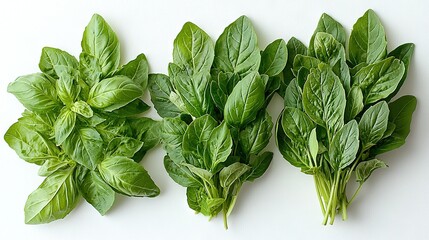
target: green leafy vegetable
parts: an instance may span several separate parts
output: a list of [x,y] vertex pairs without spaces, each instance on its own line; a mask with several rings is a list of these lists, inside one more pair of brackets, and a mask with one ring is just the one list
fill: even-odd
[[16,151],[19,157],[28,162],[40,165],[39,175],[47,177],[42,184],[29,196],[25,206],[25,222],[29,224],[47,223],[64,217],[77,205],[81,194],[101,215],[105,215],[115,202],[115,191],[124,195],[153,197],[159,194],[159,190],[143,167],[134,161],[139,162],[147,151],[159,143],[159,122],[146,118],[134,118],[150,107],[140,99],[148,84],[148,62],[143,54],[138,55],[136,59],[121,67],[120,62],[120,46],[117,36],[101,16],[94,15],[85,30],[82,42],[82,51],[79,60],[62,50],[47,47],[43,48],[39,66],[42,72],[20,77],[8,85],[8,92],[13,93],[26,109],[21,118],[8,129],[4,137],[9,146]]
[[[290,80],[286,85],[284,99],[285,107],[277,122],[276,131],[276,143],[284,158],[294,166],[300,168],[303,173],[313,175],[323,216],[323,224],[333,223],[337,213],[341,213],[343,220],[347,219],[347,209],[353,201],[374,170],[387,167],[383,161],[379,160],[377,155],[397,148],[404,144],[409,133],[413,113],[417,103],[415,96],[403,96],[392,102],[389,102],[399,90],[405,80],[414,47],[414,44],[403,44],[387,55],[387,44],[384,29],[379,19],[372,10],[368,10],[354,25],[349,41],[348,51],[345,50],[346,35],[342,25],[326,14],[323,14],[311,39],[308,50],[297,40],[292,37],[287,46],[296,53],[293,60],[289,58],[284,72]],[[346,194],[349,181],[354,171],[359,185],[350,199]]]
[[163,117],[162,142],[167,154],[164,158],[164,165],[170,177],[179,184],[187,188],[188,204],[190,208],[211,218],[223,211],[225,227],[227,227],[227,219],[234,207],[242,185],[247,181],[253,181],[261,176],[268,168],[273,156],[271,152],[261,152],[269,142],[273,125],[271,118],[265,108],[274,92],[280,87],[281,82],[279,78],[286,64],[288,56],[286,43],[282,40],[277,40],[272,43],[261,53],[258,47],[256,34],[248,17],[242,16],[227,27],[216,42],[215,47],[207,34],[193,23],[186,23],[174,41],[173,62],[169,66],[169,76],[158,74],[149,76],[149,85],[152,101],[159,115]]

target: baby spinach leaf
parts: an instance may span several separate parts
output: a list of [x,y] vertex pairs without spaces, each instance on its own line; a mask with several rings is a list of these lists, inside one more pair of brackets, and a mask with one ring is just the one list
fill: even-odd
[[82,52],[90,55],[96,58],[97,62],[101,69],[102,76],[105,77],[110,76],[116,71],[119,66],[120,62],[120,45],[118,39],[116,35],[111,28],[103,18],[99,14],[94,14],[89,23],[86,27],[83,35],[82,42]]
[[359,135],[363,150],[366,150],[371,147],[375,145],[383,136],[387,128],[388,123],[389,109],[387,104],[384,100],[368,108],[361,117],[359,124]]
[[135,59],[129,62],[122,67],[117,73],[117,75],[121,75],[126,76],[139,86],[141,87],[142,91],[145,91],[147,87],[148,83],[148,74],[149,68],[147,60],[145,55],[143,54],[139,54]]
[[100,163],[102,159],[103,149],[103,140],[98,132],[93,128],[80,128],[72,132],[70,136],[66,138],[62,145],[66,154],[68,154],[73,160],[91,170],[95,169],[98,163]]
[[95,171],[90,171],[85,177],[80,188],[82,195],[88,203],[90,203],[101,215],[105,215],[110,208],[112,207],[115,200],[115,193],[113,189],[106,183],[104,181],[101,177],[99,173]]
[[113,188],[120,193],[126,195],[130,196],[143,197],[154,197],[159,195],[159,189],[152,180],[147,172],[142,166],[127,157],[117,156],[105,158],[98,166],[98,169],[103,179]]
[[135,99],[142,95],[142,91],[141,88],[131,81],[128,77],[122,76],[114,76],[116,77],[109,78],[102,81],[93,86],[89,92],[88,101],[87,101],[89,105],[95,108],[102,109],[105,111],[112,111],[124,106]]
[[7,91],[15,96],[28,110],[36,112],[42,112],[51,111],[59,107],[59,100],[58,102],[55,86],[55,81],[50,77],[44,74],[40,73],[36,73],[19,77],[13,82],[8,85]]
[[249,19],[245,16],[242,16],[229,25],[220,36],[216,42],[215,49],[215,56],[213,64],[213,68],[218,69],[224,72],[231,72],[236,73],[243,77],[252,72],[258,70],[261,60],[260,51],[258,47],[257,35]]
[[173,90],[173,88],[171,85],[169,77],[163,74],[149,74],[149,81],[148,85],[151,97],[151,100],[158,114],[162,117],[174,117],[180,115],[180,110],[169,100],[170,94]]
[[357,122],[354,120],[352,120],[346,124],[337,132],[333,138],[332,143],[329,150],[329,162],[334,170],[339,170],[343,169],[347,167],[354,161],[359,148],[359,130]]
[[286,42],[282,39],[278,39],[273,42],[266,47],[264,51],[262,51],[261,56],[261,63],[258,71],[262,74],[265,74],[271,77],[273,77],[279,74],[285,68],[288,56]]
[[362,184],[369,178],[373,171],[377,170],[377,169],[389,167],[382,161],[377,159],[373,159],[371,160],[370,160],[359,163],[357,167],[356,168],[356,181]]
[[264,103],[264,87],[260,77],[257,73],[254,72],[249,74],[237,84],[234,88],[232,92],[229,96],[225,105],[224,114],[225,121],[230,125],[239,127],[249,123],[255,119],[257,113]]
[[386,52],[387,44],[384,27],[382,25],[380,20],[373,10],[369,9],[361,18],[360,17],[354,25],[351,34],[349,42],[349,53],[350,61],[354,67],[355,66],[363,62],[370,64],[374,63],[386,56]]
[[186,22],[174,41],[173,56],[173,62],[183,69],[187,69],[192,70],[192,73],[195,74],[203,72],[209,72],[214,58],[214,45],[211,39],[204,31],[194,24],[190,22]]
[[63,218],[74,209],[79,199],[79,192],[73,177],[73,168],[62,171],[58,171],[47,177],[39,187],[29,195],[24,208],[25,216],[25,223],[30,224],[48,223],[55,220]]

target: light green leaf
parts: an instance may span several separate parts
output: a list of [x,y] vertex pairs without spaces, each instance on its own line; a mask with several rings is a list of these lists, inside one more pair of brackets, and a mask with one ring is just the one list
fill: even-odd
[[151,97],[151,100],[158,114],[163,118],[168,117],[174,117],[179,115],[180,111],[170,100],[170,94],[173,90],[173,86],[172,88],[169,77],[163,74],[149,74],[149,83],[148,85]]
[[83,86],[83,90],[86,89],[89,91],[89,89],[99,82],[102,76],[102,70],[100,66],[99,62],[97,58],[91,55],[84,52],[80,54],[79,59],[79,69],[82,80],[83,78],[83,83],[81,82],[81,86]]
[[205,155],[209,157],[204,159],[209,162],[206,162],[205,165],[210,167],[213,172],[219,164],[225,162],[231,153],[233,144],[232,138],[228,127],[225,121],[220,124],[220,125],[213,129],[211,133],[209,138],[208,138],[205,150],[206,154]]
[[358,166],[356,168],[356,181],[362,184],[369,178],[373,171],[377,170],[377,169],[389,167],[382,161],[377,159],[370,159],[372,160],[362,162],[358,164]]
[[303,109],[302,102],[302,90],[300,86],[298,84],[296,79],[292,79],[292,80],[287,87],[285,93],[284,100],[284,104],[286,107],[290,107],[295,108],[302,110]]
[[55,141],[58,146],[62,144],[69,136],[72,132],[73,131],[76,124],[76,113],[71,111],[67,108],[63,108],[54,125],[55,139]]
[[87,103],[81,100],[78,101],[73,103],[73,104],[70,109],[72,111],[86,118],[90,118],[94,116],[93,110],[91,108]]
[[86,201],[92,205],[101,215],[105,215],[110,208],[112,207],[115,200],[115,192],[108,184],[104,182],[99,173],[94,171],[89,171],[91,172],[87,173],[80,187],[81,192]]
[[317,139],[317,135],[316,128],[314,128],[311,132],[309,136],[308,142],[308,146],[309,152],[313,160],[316,161],[316,159],[319,149],[319,144]]
[[55,78],[59,78],[60,74],[57,70],[59,66],[60,67],[78,69],[79,64],[75,57],[71,55],[65,51],[55,48],[48,47],[44,47],[40,58],[39,67],[42,72],[50,76]]
[[136,139],[128,137],[116,137],[118,138],[114,138],[109,142],[105,151],[106,156],[120,156],[129,157],[129,158],[133,157],[136,152],[140,150],[144,143]]
[[139,54],[135,59],[129,62],[122,67],[117,73],[117,75],[121,75],[126,76],[139,86],[141,87],[142,91],[145,91],[147,87],[148,83],[148,76],[149,68],[147,60],[145,55],[143,54]]
[[219,174],[219,179],[221,187],[223,187],[225,193],[228,193],[231,186],[237,181],[239,181],[240,177],[244,175],[244,174],[252,168],[243,163],[236,162],[222,169]]
[[161,135],[162,142],[164,147],[168,154],[168,155],[174,163],[179,164],[184,161],[185,161],[182,154],[182,147],[183,137],[185,134],[188,125],[179,118],[163,118],[163,125]]
[[202,186],[200,182],[192,173],[187,167],[181,164],[178,164],[171,160],[169,156],[166,155],[164,158],[164,166],[167,172],[172,179],[177,183],[184,187],[195,187]]
[[346,58],[345,53],[344,46],[339,42],[330,34],[322,32],[315,33],[314,41],[314,45],[312,46],[314,50],[314,54],[316,58],[324,62],[330,64],[328,65],[333,66],[339,61],[345,61]]

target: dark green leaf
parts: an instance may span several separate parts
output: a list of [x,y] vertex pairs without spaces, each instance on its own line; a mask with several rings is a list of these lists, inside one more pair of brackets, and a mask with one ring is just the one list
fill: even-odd
[[355,120],[351,120],[351,121],[344,125],[334,136],[331,144],[329,150],[329,162],[331,166],[334,170],[341,170],[345,168],[351,164],[355,160],[359,147],[359,131],[357,122]]
[[218,164],[225,162],[231,153],[233,144],[232,138],[228,127],[225,121],[221,123],[221,124],[212,130],[209,138],[208,138],[205,150],[206,154],[205,155],[206,166],[209,166],[212,171],[216,168]]
[[261,63],[259,69],[259,73],[266,74],[271,77],[275,76],[282,72],[286,65],[288,55],[286,43],[283,39],[278,39],[273,42],[266,47],[264,51],[262,51],[261,56]]
[[164,166],[167,172],[172,179],[177,183],[184,187],[195,187],[202,186],[200,182],[185,165],[178,164],[171,160],[169,156],[165,156],[164,159]]
[[250,158],[249,165],[251,168],[247,175],[246,180],[247,181],[253,181],[258,178],[262,176],[265,173],[269,166],[271,162],[273,157],[273,153],[271,152],[265,152],[260,155],[256,156],[253,156]]
[[151,97],[151,100],[158,114],[162,117],[174,117],[179,115],[180,111],[170,100],[170,93],[174,90],[170,82],[169,77],[163,74],[149,74],[149,83],[148,85]]
[[379,140],[381,140],[387,128],[388,123],[389,111],[388,105],[384,100],[372,106],[364,112],[360,120],[359,125],[359,134],[362,147],[364,151],[375,145]]
[[147,60],[144,54],[140,54],[133,60],[126,64],[118,71],[117,75],[122,75],[126,76],[132,80],[135,83],[142,88],[142,91],[145,91],[147,87],[148,83],[148,76],[149,68]]
[[136,139],[127,137],[118,137],[112,139],[107,146],[107,148],[105,151],[106,156],[120,156],[129,157],[129,158],[133,157],[136,152],[140,150],[144,143]]
[[239,143],[243,152],[248,156],[252,154],[256,155],[265,148],[268,144],[271,136],[273,125],[271,117],[267,111],[261,111],[258,115],[256,119],[249,124],[240,132],[239,137]]
[[404,63],[405,69],[405,71],[403,75],[401,80],[393,93],[392,93],[387,97],[387,101],[388,101],[396,95],[402,86],[406,79],[409,67],[414,50],[415,45],[412,43],[407,43],[399,46],[391,52],[388,54],[388,58],[392,56],[400,60]]

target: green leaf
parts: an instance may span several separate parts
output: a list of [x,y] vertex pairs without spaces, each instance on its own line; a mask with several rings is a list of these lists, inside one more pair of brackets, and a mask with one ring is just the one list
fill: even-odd
[[180,111],[170,100],[170,94],[173,90],[173,86],[172,88],[169,77],[163,74],[149,74],[149,81],[148,85],[151,97],[151,100],[158,114],[163,118],[168,117],[174,117],[179,115]]
[[191,172],[197,176],[202,180],[210,185],[212,185],[212,181],[211,179],[213,176],[213,174],[207,170],[202,168],[197,167],[193,165],[185,163],[182,163],[182,165],[187,167],[190,171]]
[[344,46],[339,42],[330,34],[322,32],[319,32],[315,34],[313,46],[314,52],[315,57],[320,60],[333,66],[339,61],[345,61],[346,57],[345,58],[345,53]]
[[207,195],[203,187],[188,187],[187,190],[186,194],[187,196],[187,202],[189,207],[198,213],[201,212],[201,208],[200,203],[205,200],[202,200],[207,198]]
[[51,78],[44,74],[37,73],[18,77],[15,81],[10,83],[7,88],[8,92],[13,94],[28,110],[41,113],[54,110],[60,106],[57,97],[55,86],[55,81]]
[[158,145],[161,139],[162,123],[161,121],[157,121],[150,118],[137,118],[133,119],[128,119],[129,123],[129,126],[132,130],[132,137],[144,143],[143,145],[137,153],[132,157],[136,162],[140,162],[148,150]]
[[106,183],[104,181],[101,177],[99,173],[94,171],[90,171],[85,177],[80,187],[81,192],[86,201],[92,205],[101,215],[105,215],[110,208],[112,207],[115,200],[115,193],[113,189]]
[[294,59],[295,59],[296,55],[300,54],[301,55],[307,55],[307,47],[300,41],[294,37],[292,37],[287,43],[287,47],[288,57],[286,66],[283,71],[283,82],[279,90],[279,94],[283,97],[285,96],[284,92],[290,81],[295,77],[292,71]]
[[214,57],[214,45],[211,39],[204,31],[194,24],[190,22],[186,22],[183,27],[177,36],[174,41],[173,54],[173,62],[183,69],[187,69],[192,70],[192,73],[195,74],[203,72],[207,73],[211,71],[210,70]]
[[319,20],[318,24],[310,41],[309,53],[310,55],[314,55],[312,47],[314,42],[314,38],[316,34],[320,32],[329,34],[333,36],[336,40],[344,46],[345,46],[346,40],[346,34],[345,30],[342,25],[326,13],[323,13]]
[[74,78],[78,76],[74,76],[67,72],[60,72],[59,75],[59,80],[56,81],[56,86],[57,94],[61,101],[66,105],[71,105],[77,98],[81,90],[79,85],[75,83]]
[[178,164],[185,160],[184,159],[182,153],[182,147],[183,137],[185,134],[188,125],[179,118],[163,118],[163,124],[161,136],[163,145],[172,161]]
[[[186,160],[196,166],[203,166],[204,162],[203,163],[204,155],[204,150],[210,137],[211,133],[216,127],[218,125],[216,121],[212,116],[208,115],[203,116],[196,119],[188,126],[186,131],[183,136],[183,141],[182,145],[183,153],[187,159]],[[198,162],[194,162],[191,157],[192,156],[197,159]]]
[[203,159],[209,162],[206,162],[206,166],[211,166],[210,168],[213,172],[219,164],[225,162],[231,153],[233,144],[232,138],[228,127],[225,121],[221,123],[221,124],[212,130],[210,136],[207,141],[205,150],[207,157]]
[[97,58],[91,55],[84,52],[80,54],[79,59],[79,69],[81,77],[83,80],[84,84],[80,83],[83,85],[83,89],[87,88],[88,90],[100,81],[102,74],[102,70],[100,66],[99,62]]
[[241,80],[237,74],[219,72],[218,74],[214,74],[214,77],[212,74],[212,80],[210,86],[210,93],[213,101],[218,109],[223,112],[228,96],[230,95],[233,89],[240,80]]
[[371,149],[374,155],[380,154],[397,148],[403,145],[410,131],[410,127],[412,118],[412,115],[416,108],[417,100],[414,96],[406,95],[390,103],[389,104],[389,111],[390,109],[389,118],[389,122],[395,124],[395,128],[392,134],[388,137],[380,141],[376,146]]
[[71,111],[67,108],[63,108],[54,125],[55,139],[55,141],[58,146],[61,145],[72,132],[76,124],[76,113]]
[[142,91],[141,88],[131,81],[128,77],[122,76],[114,76],[114,77],[106,79],[94,85],[90,90],[87,102],[89,105],[95,108],[102,109],[109,112],[115,110],[124,106],[142,95]]
[[136,152],[140,150],[144,143],[136,139],[128,137],[116,137],[118,138],[114,138],[109,142],[105,151],[106,156],[120,156],[129,157],[129,158],[133,157]]
[[392,93],[387,97],[387,101],[388,101],[394,97],[398,92],[402,86],[405,81],[406,80],[410,62],[414,52],[414,47],[416,46],[412,43],[407,43],[399,46],[391,52],[388,54],[388,58],[392,56],[404,63],[405,71],[403,75],[401,80],[393,93]]
[[319,65],[319,68],[312,70],[304,86],[303,93],[303,107],[308,116],[316,123],[326,128],[331,138],[336,131],[344,125],[344,115],[346,104],[345,91],[339,79],[327,65]]
[[[169,72],[170,78],[176,91],[175,93],[180,96],[181,104],[175,104],[179,107],[183,102],[183,107],[187,110],[185,111],[195,117],[199,117],[211,111],[211,97],[209,91],[209,84],[210,76],[209,72],[201,72],[189,75],[187,71],[179,68],[177,65],[170,63],[169,68]],[[170,94],[170,100],[172,100],[171,97],[172,91]]]
[[316,161],[316,158],[319,151],[319,143],[317,139],[317,135],[316,128],[314,128],[311,132],[309,136],[308,142],[308,146],[309,152],[313,160]]
[[63,170],[64,170],[69,167],[75,165],[75,163],[70,160],[61,159],[57,158],[49,158],[51,159],[47,159],[39,169],[38,174],[40,176],[44,176],[46,177],[58,171]]
[[70,108],[70,110],[86,118],[90,118],[94,116],[94,114],[92,108],[85,102],[81,100],[78,101],[73,103],[73,104]]
[[308,140],[312,131],[315,127],[315,124],[311,120],[305,113],[298,109],[294,108],[286,107],[283,111],[281,124],[284,132],[288,138],[300,143],[303,146],[308,146]]
[[135,59],[129,62],[122,67],[117,73],[117,75],[121,75],[126,76],[139,86],[141,87],[142,91],[145,91],[147,87],[148,83],[148,76],[149,68],[147,60],[145,55],[143,54],[139,54]]
[[247,174],[246,181],[253,181],[258,178],[262,176],[265,173],[269,166],[271,162],[273,157],[273,153],[271,152],[265,152],[260,155],[251,157],[248,165],[251,167],[250,172],[246,173]]
[[355,120],[351,120],[351,121],[344,125],[335,135],[330,145],[329,152],[329,162],[331,166],[334,170],[340,170],[344,169],[350,165],[355,160],[359,147],[359,131],[357,122]]
[[389,96],[393,92],[394,92],[400,82],[405,70],[404,64],[399,60],[391,57],[386,59],[362,68],[353,76],[353,81],[354,85],[358,85],[362,88],[364,95],[364,101],[365,105],[373,103],[385,98]]
[[303,109],[302,102],[302,90],[300,86],[298,84],[296,79],[292,79],[292,80],[287,87],[285,92],[284,99],[284,103],[285,107],[289,107],[296,108],[301,110]]
[[213,64],[213,68],[217,69],[224,72],[230,72],[239,74],[242,78],[251,72],[258,71],[261,60],[260,51],[258,47],[257,35],[249,19],[245,16],[242,16],[227,27],[216,42],[215,49],[215,56]]
[[205,199],[204,197],[200,203],[201,208],[201,212],[203,215],[212,217],[217,215],[221,208],[220,208],[223,203],[224,203],[225,199],[221,198],[208,198],[206,197]]
[[25,224],[35,224],[48,223],[55,220],[64,218],[69,212],[74,209],[78,202],[79,198],[79,191],[74,181],[73,174],[74,169],[72,168],[63,171],[58,171],[47,177],[39,187],[29,195],[24,208],[25,216]]
[[223,187],[225,193],[228,193],[231,186],[237,181],[239,181],[240,177],[244,175],[244,174],[252,168],[243,163],[236,162],[222,169],[219,174],[219,179],[221,187]]
[[288,55],[286,43],[283,39],[277,39],[268,45],[265,49],[261,54],[261,63],[259,69],[259,73],[267,75],[271,77],[275,76],[282,72],[286,65]]
[[24,110],[23,114],[22,112],[22,117],[18,119],[19,123],[30,129],[37,129],[38,132],[45,136],[49,137],[49,138],[54,136],[53,127],[55,121],[57,117],[57,113],[53,112],[45,113],[38,113],[38,114],[31,112],[27,110]]
[[111,114],[120,117],[138,117],[135,115],[137,115],[141,114],[150,109],[150,105],[149,107],[142,99],[138,98],[134,100],[122,107],[112,111]]
[[355,118],[363,109],[364,107],[363,98],[363,94],[361,88],[357,86],[353,86],[347,96],[347,100],[345,112],[345,120],[348,121]]
[[256,119],[247,125],[239,134],[239,143],[241,148],[244,153],[248,156],[252,154],[256,155],[265,148],[268,144],[272,134],[273,123],[271,117],[267,111],[261,111],[258,115]]
[[319,59],[309,56],[298,54],[297,56],[296,54],[293,64],[293,71],[297,73],[300,69],[302,67],[306,68],[306,69],[310,70],[313,68],[317,68],[318,66],[321,62]]
[[356,181],[362,184],[369,178],[373,171],[377,170],[377,169],[389,167],[382,161],[377,159],[372,159],[370,160],[359,163],[357,167],[356,168]]
[[82,42],[82,51],[96,58],[101,69],[102,76],[104,77],[111,76],[117,69],[119,65],[120,61],[120,46],[119,41],[116,35],[111,28],[103,18],[99,14],[94,14],[89,23],[86,27],[83,35]]
[[159,195],[159,189],[152,180],[147,172],[142,166],[130,159],[126,157],[116,156],[112,156],[114,157],[109,157],[104,160],[98,165],[98,169],[103,179],[113,188],[120,193],[126,195],[130,196],[143,197],[154,197]]
[[71,135],[64,141],[62,146],[65,153],[69,155],[73,160],[89,169],[94,170],[98,163],[102,162],[103,148],[103,141],[99,133],[93,128],[80,128],[82,129],[77,129],[71,133]]
[[354,25],[351,34],[349,42],[349,57],[353,67],[363,62],[370,64],[374,63],[381,59],[383,59],[386,55],[387,42],[384,28],[382,25],[380,20],[373,10],[369,9],[361,18],[360,17]]
[[22,159],[30,163],[34,163],[38,165],[42,165],[46,160],[57,157],[59,153],[59,150],[52,141],[48,139],[33,128],[31,129],[27,127],[20,122],[16,122],[10,127],[5,134],[4,138],[9,147],[13,149],[18,155]]
[[166,155],[164,158],[164,166],[166,170],[169,175],[175,182],[184,187],[195,187],[202,186],[200,182],[192,173],[186,166],[179,164],[173,161],[170,157]]
[[388,123],[389,111],[388,105],[385,101],[381,101],[367,109],[362,116],[359,123],[359,134],[362,147],[364,151],[375,145],[379,140],[381,140],[387,128]]
[[132,136],[133,132],[131,127],[129,126],[129,122],[124,118],[118,118],[110,117],[109,120],[101,121],[102,119],[99,120],[95,126],[95,128],[99,133],[101,136],[104,142],[108,142],[114,138],[117,137],[128,136]]
[[265,94],[265,88],[263,83],[260,77],[257,73],[253,72],[242,79],[234,88],[232,92],[229,96],[225,105],[224,114],[224,118],[226,122],[230,125],[238,127],[243,126],[249,123],[254,120],[256,116],[258,111],[262,108],[264,104]]
[[55,78],[59,78],[60,74],[58,71],[58,67],[78,69],[79,64],[75,57],[71,55],[65,51],[55,48],[48,47],[44,47],[40,58],[39,67],[42,72],[50,76]]

